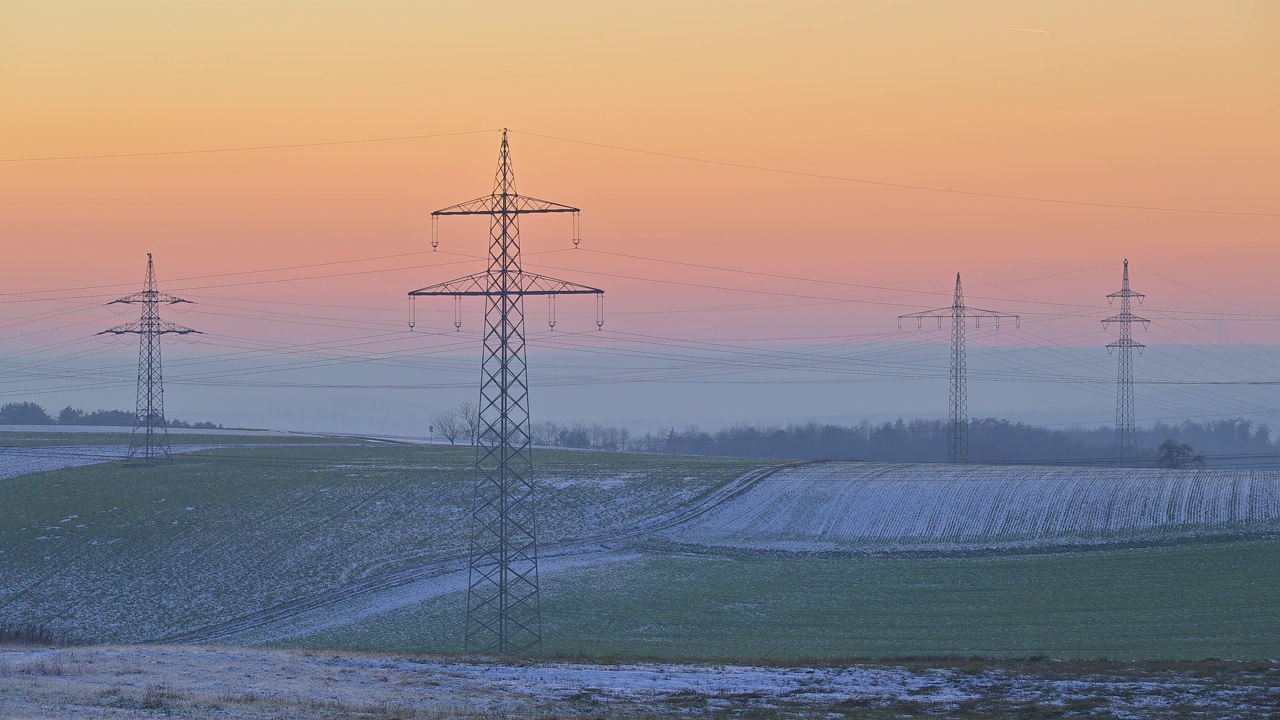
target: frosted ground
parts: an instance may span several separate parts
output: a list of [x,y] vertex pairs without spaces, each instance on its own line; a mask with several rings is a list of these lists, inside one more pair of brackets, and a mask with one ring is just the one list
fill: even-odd
[[[1113,557],[1123,560],[1111,580],[1142,579],[1141,588],[1129,590],[1128,596],[1178,594],[1180,586],[1208,582],[1224,590],[1239,578],[1192,574],[1196,566],[1263,556],[1280,517],[1280,474],[1262,471],[1183,471],[917,466],[826,463],[767,468],[742,475],[670,513],[630,520],[630,529],[545,544],[541,573],[547,578],[546,621],[553,626],[563,621],[556,613],[594,613],[614,602],[613,613],[631,607],[652,622],[617,625],[616,635],[637,635],[630,644],[656,654],[668,653],[682,633],[724,653],[766,651],[770,640],[785,644],[792,635],[742,627],[740,634],[763,640],[718,646],[715,638],[702,638],[700,627],[720,622],[712,609],[687,631],[662,616],[663,604],[681,607],[691,619],[706,597],[722,597],[727,611],[768,617],[787,612],[786,596],[770,603],[773,582],[744,593],[756,576],[816,585],[791,597],[791,611],[829,618],[839,611],[812,601],[826,593],[852,593],[877,588],[894,594],[903,588],[876,585],[883,578],[901,577],[902,585],[952,576],[963,588],[975,569],[997,569],[1023,586],[1040,577],[1047,593],[1063,577],[1109,573]],[[429,632],[456,644],[466,564],[459,558],[383,578],[378,587],[349,586],[347,595],[321,594],[256,615],[170,638],[184,641],[299,644],[317,646],[412,648],[429,617],[449,629]],[[935,563],[895,564],[871,578],[848,581],[868,571],[865,564],[839,558],[902,556],[934,555]],[[1190,617],[1206,611],[1212,618],[1197,620],[1205,634],[1232,615],[1206,597],[1187,607],[1162,606]],[[1116,547],[1103,559],[1090,560],[1067,554],[1040,560],[1021,553]],[[1022,644],[1009,637],[1004,653],[1038,654],[1055,651],[1030,632]],[[1149,611],[1122,623],[1157,633],[1167,617]],[[1189,634],[1178,656],[1196,657],[1215,652]],[[1265,651],[1276,638],[1275,628],[1256,635],[1264,644],[1237,647],[1242,654]],[[967,637],[953,652],[990,653],[995,647]],[[609,653],[608,645],[583,641],[562,647],[572,652]],[[995,554],[987,565],[957,564],[949,555]],[[1106,649],[1141,657],[1141,648],[1115,639]],[[696,598],[674,594],[669,588],[704,583]],[[544,484],[548,496],[573,486],[561,477]],[[594,486],[628,492],[614,478],[595,477]],[[1051,607],[1054,603],[1005,592],[1023,602]],[[829,654],[818,637],[810,638],[811,653]],[[1247,581],[1267,585],[1274,576],[1258,574]],[[987,581],[989,588],[966,591],[993,594],[1000,582]],[[928,652],[930,647],[902,644],[903,651]],[[615,592],[622,577],[635,593]],[[665,645],[646,642],[665,635],[672,639]],[[881,611],[902,600],[890,594]],[[1013,557],[1001,569],[1000,553]],[[593,598],[582,608],[574,597]],[[1208,546],[1187,542],[1216,540]]]
[[[5,447],[0,449],[0,480],[36,473],[40,473],[72,467],[78,467],[102,463],[122,461],[128,457],[129,445],[94,445],[90,446],[79,446],[24,448]],[[189,453],[221,447],[216,445],[175,445],[171,451],[175,453]]]
[[[547,654],[600,661],[504,663],[421,653],[460,651],[467,515],[473,453],[465,448],[386,445],[283,444],[268,436],[192,451],[159,468],[140,470],[109,461],[124,452],[114,439],[41,435],[42,450],[5,448],[17,470],[0,484],[0,622],[46,623],[61,637],[84,642],[185,643],[0,650],[0,716],[60,717],[177,716],[414,718],[533,716],[964,717],[1267,717],[1280,703],[1280,629],[1274,617],[1280,589],[1280,475],[1270,472],[967,467],[841,463],[777,465],[740,460],[540,451],[536,457],[541,490],[543,608]],[[945,659],[904,662],[870,661],[903,654]],[[1083,659],[1034,662],[995,659],[1035,656]],[[1099,655],[1161,663],[1099,663]],[[1198,662],[1205,657],[1236,657],[1247,662]]]
[[[832,463],[776,465],[747,460],[539,451],[541,571],[548,653],[577,656],[803,660],[909,654],[1145,658],[1280,658],[1280,629],[1269,611],[1280,588],[1280,474],[1263,471],[1178,471]],[[50,626],[58,636],[84,642],[190,642],[397,651],[460,651],[472,455],[470,448],[392,445],[281,445],[261,439],[258,446],[223,447],[182,455],[171,466],[141,471],[109,463],[15,476],[0,483],[8,511],[0,516],[0,622],[35,622]]]
[[1185,665],[1037,662],[998,665],[973,661],[931,663],[911,662],[787,667],[725,664],[516,662],[459,658],[330,653],[187,646],[108,646],[65,650],[0,648],[0,710],[13,716],[100,718],[130,716],[273,718],[284,717],[460,718],[477,717],[749,717],[760,718],[941,717],[1268,718],[1280,702],[1280,667],[1273,663],[1199,663]]
[[869,463],[820,463],[788,468],[755,482],[729,502],[708,511],[697,520],[663,532],[662,537],[693,549],[816,552],[944,551],[1124,543],[1147,539],[1186,537],[1280,528],[1280,473],[1268,470],[1198,469],[1185,470],[873,464]]
[[[21,433],[28,434],[93,435],[108,434],[131,434],[131,428],[123,426],[75,425],[0,425],[0,435]],[[205,436],[214,435],[234,437],[258,437],[295,438],[307,435],[283,431],[243,429],[203,428],[168,428],[167,432],[173,436]]]
[[[141,641],[165,637],[285,606],[352,597],[363,600],[396,593],[407,582],[433,584],[443,568],[455,567],[465,552],[473,450],[447,447],[280,445],[270,443],[188,453],[158,468],[136,469],[109,462],[18,476],[2,482],[6,511],[0,518],[0,620],[48,624],[59,636],[88,641]],[[540,507],[542,537],[548,554],[564,543],[578,544],[585,532],[613,538],[639,519],[673,513],[753,466],[751,462],[697,461],[659,457],[623,458],[587,453],[545,453],[540,464],[546,489]],[[72,467],[84,460],[59,449],[50,457]]]

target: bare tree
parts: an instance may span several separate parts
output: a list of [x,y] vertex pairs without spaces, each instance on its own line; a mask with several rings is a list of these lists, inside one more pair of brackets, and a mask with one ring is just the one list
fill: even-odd
[[456,408],[455,412],[459,415],[466,436],[469,440],[471,445],[477,444],[480,427],[479,411],[477,406],[470,402],[463,402]]
[[1190,465],[1197,466],[1205,466],[1206,460],[1204,453],[1196,454],[1190,445],[1185,443],[1178,443],[1172,439],[1166,439],[1158,448],[1154,466],[1161,468],[1175,469]]
[[560,429],[554,422],[548,421],[531,422],[531,442],[535,445],[548,446],[552,446],[556,445],[557,440]]
[[452,446],[459,437],[467,435],[467,425],[462,415],[457,408],[449,408],[433,413],[431,420],[435,432],[449,441]]

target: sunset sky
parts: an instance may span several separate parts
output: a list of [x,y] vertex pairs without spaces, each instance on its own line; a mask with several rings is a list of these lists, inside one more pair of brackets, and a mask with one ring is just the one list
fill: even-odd
[[[313,343],[357,336],[358,325],[401,326],[407,290],[480,270],[486,231],[481,221],[445,220],[440,253],[383,257],[429,250],[430,210],[488,193],[502,127],[509,127],[520,191],[582,208],[583,251],[571,251],[566,217],[532,218],[523,225],[527,269],[606,288],[610,331],[685,340],[772,343],[840,336],[849,342],[900,340],[896,315],[948,304],[955,273],[963,273],[971,304],[1023,314],[1021,336],[978,333],[978,344],[1099,347],[1108,341],[1100,322],[1126,256],[1153,321],[1147,344],[1280,343],[1280,41],[1280,4],[1267,2],[377,2],[156,2],[0,0],[0,293],[0,340],[10,348],[49,345],[123,321],[98,306],[137,288],[149,250],[164,284],[201,304],[180,321],[247,342]],[[557,331],[594,331],[591,304],[563,299]],[[472,134],[307,147],[164,155],[147,154],[445,134]],[[425,329],[453,331],[444,301],[423,311]],[[189,278],[332,262],[332,266],[185,280]],[[545,306],[530,300],[530,324],[544,328]],[[1066,203],[1005,199],[963,193],[1024,196]]]

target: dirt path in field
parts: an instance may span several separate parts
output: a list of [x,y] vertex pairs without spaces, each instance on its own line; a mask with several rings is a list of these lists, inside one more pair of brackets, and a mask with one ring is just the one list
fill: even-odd
[[[349,584],[343,587],[292,600],[216,624],[158,638],[155,643],[208,643],[223,640],[287,622],[337,604],[369,599],[417,584],[429,585],[428,592],[414,592],[414,599],[421,600],[466,589],[468,556],[459,554]],[[539,564],[548,570],[607,561],[636,539],[686,523],[737,497],[776,472],[799,465],[792,463],[755,470],[718,486],[681,508],[656,517],[641,519],[631,528],[540,545]],[[284,632],[285,636],[299,635],[335,623],[317,618],[304,627],[294,627]]]

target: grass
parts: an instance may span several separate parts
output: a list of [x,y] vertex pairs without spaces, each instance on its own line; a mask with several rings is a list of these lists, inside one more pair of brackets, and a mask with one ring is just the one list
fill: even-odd
[[[939,657],[1174,659],[1263,659],[1280,657],[1280,623],[1275,619],[1280,586],[1280,540],[1185,544],[1170,547],[973,558],[801,558],[649,554],[621,563],[573,569],[543,580],[543,619],[547,654],[574,657],[790,662],[906,656]],[[290,643],[330,647],[462,651],[463,597],[455,594]]]
[[49,628],[44,626],[9,623],[0,623],[0,647],[9,646],[55,646],[55,640],[52,632]]
[[[60,638],[85,642],[140,641],[210,623],[465,550],[474,450],[462,447],[293,445],[285,447],[236,447],[175,456],[174,462],[144,469],[110,463],[21,476],[0,483],[0,621],[45,624]],[[538,473],[544,482],[540,519],[543,540],[580,535],[584,526],[599,532],[631,523],[637,515],[672,508],[755,465],[749,461],[697,460],[548,451],[537,453]]]
[[[6,431],[0,425],[0,448],[25,448],[116,445],[130,445],[131,429],[126,427],[114,428],[102,432]],[[230,434],[217,429],[207,429],[193,430],[186,429],[169,434],[171,445],[246,444],[316,444],[349,442],[346,438],[315,435],[295,435],[282,433],[242,434]]]
[[1154,549],[984,558],[870,559],[718,558],[660,555],[608,570],[614,577],[595,577],[591,570],[572,574],[547,588],[546,611],[553,651],[588,655],[624,651],[640,655],[773,658],[874,657],[905,655],[1090,658],[1269,658],[1280,656],[1280,626],[1275,615],[1280,587],[1280,541],[1181,545]]
[[[1266,538],[1043,554],[867,558],[750,554],[683,554],[641,545],[582,557],[542,576],[545,652],[576,657],[799,661],[896,656],[947,656],[1172,659],[1280,657],[1280,624],[1275,621],[1280,585],[1280,540]],[[126,468],[116,462],[0,480],[0,623],[48,627],[59,641],[139,643],[465,551],[474,454],[470,448],[382,445],[337,447],[300,443],[285,447],[236,447],[184,455],[155,468]],[[744,460],[538,451],[542,543],[619,529],[674,508],[760,464]],[[295,646],[412,652],[462,651],[463,594],[452,593],[289,640]]]
[[[485,660],[376,653],[290,652],[223,647],[101,646],[16,659],[20,669],[0,676],[0,712],[19,716],[105,717],[135,716],[271,718],[371,718],[390,719],[582,717],[636,720],[661,717],[733,717],[777,720],[803,718],[1035,718],[1138,717],[1166,720],[1193,717],[1271,718],[1280,682],[1276,664],[1215,661],[1132,663],[1092,661],[907,660],[860,664],[753,667],[664,664],[619,666],[612,664]],[[38,662],[58,669],[29,669]]]

